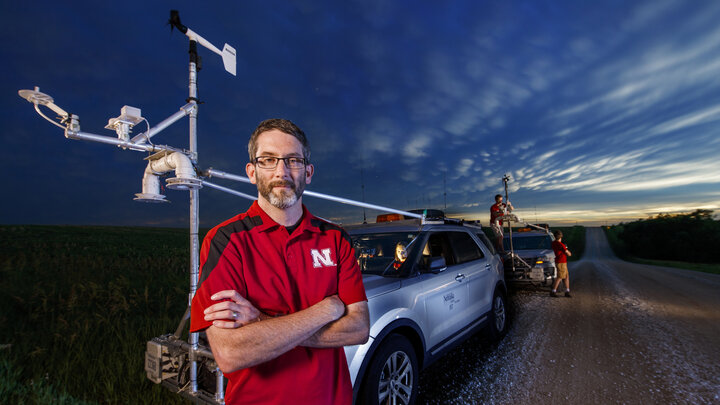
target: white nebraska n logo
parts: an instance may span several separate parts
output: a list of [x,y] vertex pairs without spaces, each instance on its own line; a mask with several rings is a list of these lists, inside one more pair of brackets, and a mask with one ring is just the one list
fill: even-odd
[[331,252],[331,248],[326,248],[319,251],[317,249],[313,249],[312,248],[310,252],[313,260],[313,268],[319,268],[323,266],[335,266],[336,264],[332,261]]

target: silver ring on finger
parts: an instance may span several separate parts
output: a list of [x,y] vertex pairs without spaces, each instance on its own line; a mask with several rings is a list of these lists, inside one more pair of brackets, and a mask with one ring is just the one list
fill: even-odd
[[233,312],[231,314],[233,319],[237,319],[239,315],[239,313],[235,311],[231,311]]

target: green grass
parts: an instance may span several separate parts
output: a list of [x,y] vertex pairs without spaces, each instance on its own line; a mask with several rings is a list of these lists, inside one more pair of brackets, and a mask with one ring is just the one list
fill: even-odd
[[24,383],[21,379],[20,372],[7,359],[0,359],[0,397],[2,403],[13,404],[29,403],[38,404],[87,405],[94,404],[94,402],[77,399],[48,383],[49,375],[37,380],[31,380]]
[[635,257],[627,253],[628,250],[626,244],[618,235],[622,228],[617,225],[612,227],[603,227],[610,245],[615,255],[624,260],[636,263],[691,270],[715,274],[720,274],[720,264],[714,263],[696,263],[679,261],[663,260],[655,260]]
[[184,403],[179,397],[146,379],[143,367],[145,344],[152,337],[174,331],[186,305],[189,280],[189,240],[187,230],[142,228],[47,226],[0,226],[0,309],[0,343],[2,358],[0,365],[0,397],[13,403],[124,403],[133,404]]

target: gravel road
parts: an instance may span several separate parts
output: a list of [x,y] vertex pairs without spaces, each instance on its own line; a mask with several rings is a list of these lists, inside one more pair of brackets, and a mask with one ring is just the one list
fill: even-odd
[[492,344],[480,333],[423,372],[420,379],[419,404],[496,404],[541,403],[564,404],[720,404],[720,276],[684,270],[628,263],[614,257],[601,228],[588,228],[584,259],[569,264],[572,298],[550,298],[547,289],[516,289],[509,294],[513,318],[508,335],[499,344]]

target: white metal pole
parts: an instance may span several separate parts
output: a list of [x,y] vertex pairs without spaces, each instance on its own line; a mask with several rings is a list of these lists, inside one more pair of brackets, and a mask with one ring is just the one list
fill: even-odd
[[255,196],[240,192],[210,182],[206,180],[202,181],[203,186],[207,186],[227,193],[251,200],[257,200],[257,196]]
[[65,134],[66,138],[76,140],[82,140],[96,142],[113,145],[126,149],[137,151],[155,152],[164,150],[171,151],[180,151],[182,150],[165,145],[135,144],[129,141],[124,141],[114,137],[100,135],[79,131],[66,130]]
[[[190,305],[196,291],[199,277],[199,242],[198,238],[199,226],[199,189],[192,189],[189,191],[190,203],[190,292],[188,305]],[[188,102],[197,102],[197,43],[191,39],[189,46],[190,59],[189,68],[189,97]],[[192,348],[190,352],[190,392],[195,395],[198,389],[197,380],[197,364],[195,351],[198,349],[199,333],[191,333],[189,336],[189,342]],[[197,106],[190,112],[189,121],[189,148],[197,164]]]
[[218,403],[223,404],[225,403],[224,394],[224,376],[222,372],[219,367],[216,367],[216,392],[215,399]]
[[[423,215],[373,204],[366,203],[330,195],[306,190],[303,193],[304,196],[309,196],[323,199],[360,207],[400,214],[406,216],[414,218],[422,219]],[[228,173],[213,169],[208,169],[207,172],[211,177],[217,177],[225,179],[233,180],[251,184],[250,179],[246,177]]]
[[196,103],[192,102],[182,106],[180,110],[147,131],[137,135],[130,140],[131,143],[138,143],[142,144],[146,142],[151,138],[177,121],[185,116],[190,114],[192,110],[196,108]]

